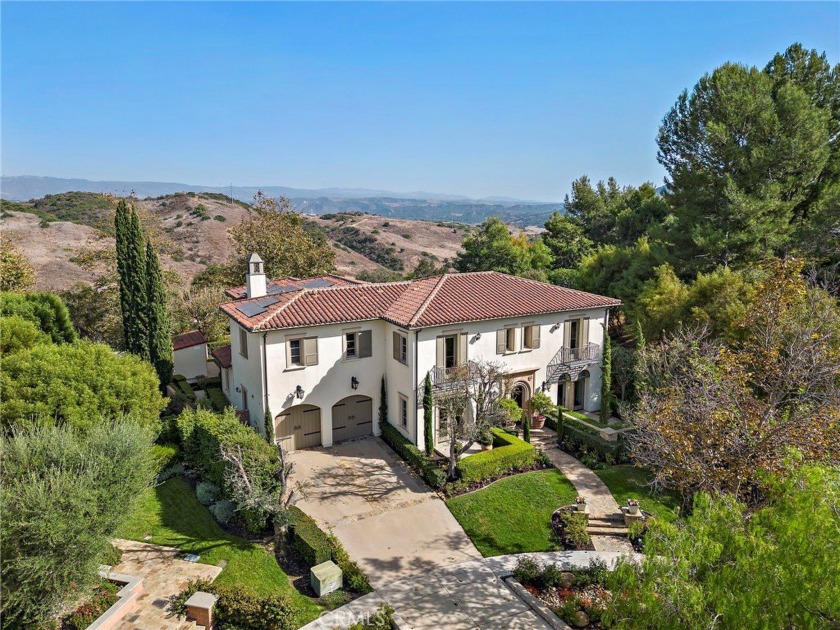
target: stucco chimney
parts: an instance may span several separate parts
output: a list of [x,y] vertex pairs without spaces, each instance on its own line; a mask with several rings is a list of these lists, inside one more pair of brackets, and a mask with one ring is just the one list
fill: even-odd
[[266,280],[263,261],[257,253],[252,253],[248,260],[248,268],[246,277],[247,295],[248,298],[255,298],[265,296],[267,291]]

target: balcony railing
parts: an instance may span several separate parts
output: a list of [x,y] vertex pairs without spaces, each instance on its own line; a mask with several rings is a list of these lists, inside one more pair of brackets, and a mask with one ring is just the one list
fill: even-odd
[[582,346],[574,348],[562,347],[547,366],[547,381],[550,383],[558,382],[564,374],[577,373],[589,364],[597,363],[600,359],[601,353],[601,345],[593,343],[589,343]]

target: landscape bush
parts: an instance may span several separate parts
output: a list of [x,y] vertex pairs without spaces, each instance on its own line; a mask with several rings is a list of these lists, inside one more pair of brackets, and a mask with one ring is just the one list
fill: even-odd
[[[251,482],[266,494],[271,494],[276,490],[280,465],[275,449],[250,427],[240,423],[233,409],[227,408],[223,413],[218,414],[206,409],[186,410],[178,417],[177,422],[185,463],[191,468],[197,471],[204,481],[208,481],[225,490],[225,498],[233,498],[227,495],[226,479],[227,463],[221,459],[221,449],[239,450],[244,468]],[[249,531],[258,532],[265,526],[266,515],[239,505]]]
[[211,593],[218,597],[213,610],[215,622],[222,628],[241,630],[293,630],[299,626],[297,609],[292,601],[286,594],[278,593],[267,595],[257,595],[239,586],[215,583],[208,580],[197,580],[189,583],[185,589],[171,601],[172,609],[179,615],[186,616],[186,601],[195,593],[199,591]]
[[215,411],[220,412],[225,411],[223,410],[231,405],[221,388],[212,386],[205,389],[206,395],[212,406]]
[[235,517],[236,511],[236,507],[234,503],[225,499],[223,499],[210,505],[208,509],[215,520],[222,525],[226,525]]
[[219,495],[220,491],[220,487],[210,482],[202,481],[197,484],[195,492],[198,500],[202,505],[208,506],[214,503]]
[[36,324],[42,332],[50,336],[53,343],[74,342],[78,336],[72,324],[69,312],[65,304],[57,295],[50,293],[27,293],[1,292],[0,297],[0,315],[5,316],[15,315]]
[[112,543],[107,545],[101,560],[101,564],[107,565],[112,567],[118,565],[121,561],[124,551]]
[[160,414],[166,403],[159,391],[159,382],[156,372],[150,364],[131,354],[118,354],[108,346],[87,341],[59,344],[41,344],[5,357],[0,375],[0,415],[7,433],[14,424],[19,427],[37,424],[66,424],[86,429],[102,422],[122,417],[128,417],[157,434],[160,429]]
[[169,443],[157,444],[151,445],[150,454],[152,461],[152,467],[155,474],[157,475],[177,464],[180,457],[180,449],[177,444]]
[[51,343],[50,337],[46,333],[42,332],[36,323],[16,315],[0,317],[0,354],[4,357],[16,352],[27,349],[39,344]]
[[534,446],[518,438],[499,428],[492,428],[494,448],[489,451],[483,451],[460,460],[458,464],[459,479],[463,483],[473,483],[495,479],[515,470],[529,467],[535,463],[537,454]]
[[299,553],[309,567],[331,560],[342,570],[344,588],[357,593],[369,593],[371,589],[367,576],[357,564],[350,559],[346,551],[336,537],[321,530],[315,521],[298,508],[293,506],[289,510],[290,523],[287,532],[287,540],[289,545]]
[[90,592],[98,580],[97,569],[109,552],[109,541],[132,510],[136,498],[151,484],[153,477],[149,453],[153,438],[150,431],[130,422],[117,421],[113,423],[96,423],[86,432],[67,426],[37,426],[2,440],[3,483],[1,487],[3,553],[0,563],[3,579],[2,617],[4,629],[28,628],[58,613],[63,607]]
[[385,422],[382,426],[382,439],[417,471],[432,488],[442,488],[446,482],[446,471],[414,445],[389,423]]
[[117,601],[119,588],[116,584],[104,580],[95,590],[93,595],[86,601],[72,612],[64,621],[65,626],[73,630],[83,630],[87,628]]
[[194,403],[196,400],[196,396],[194,391],[183,375],[178,374],[174,376],[173,375],[172,384],[178,392],[185,396],[190,403]]
[[565,420],[560,423],[558,434],[558,441],[560,448],[583,460],[585,458],[611,465],[628,462],[624,438],[620,433],[615,441],[604,440],[595,430],[587,428],[572,420]]

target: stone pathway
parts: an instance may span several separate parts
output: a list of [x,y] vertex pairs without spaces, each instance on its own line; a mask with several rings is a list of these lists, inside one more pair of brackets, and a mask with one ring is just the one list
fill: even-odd
[[[543,564],[557,564],[564,570],[587,567],[592,559],[604,560],[611,568],[619,558],[628,556],[618,552],[578,551],[553,552],[518,554],[469,561],[430,571],[394,582],[339,608],[304,626],[301,630],[328,630],[345,627],[369,618],[381,604],[386,603],[394,609],[396,626],[403,630],[542,630],[551,629],[528,605],[511,590],[503,580],[511,575],[520,558],[529,557]],[[638,561],[642,555],[632,554],[631,559]]]
[[[586,498],[589,514],[590,522],[605,523],[623,519],[618,505],[608,488],[595,473],[572,456],[559,449],[556,432],[548,428],[531,430],[531,443],[541,449],[551,460],[556,468],[562,472],[574,486],[579,495]],[[610,551],[632,553],[633,549],[628,539],[624,536],[601,534],[592,534],[591,539],[596,551]]]
[[190,562],[176,558],[180,551],[174,548],[127,540],[117,539],[112,542],[123,551],[121,563],[112,568],[112,572],[141,577],[143,592],[138,598],[136,609],[130,613],[116,626],[116,630],[177,630],[198,629],[197,624],[174,615],[169,611],[169,598],[181,592],[189,582],[198,579],[215,579],[222,570],[222,567]]

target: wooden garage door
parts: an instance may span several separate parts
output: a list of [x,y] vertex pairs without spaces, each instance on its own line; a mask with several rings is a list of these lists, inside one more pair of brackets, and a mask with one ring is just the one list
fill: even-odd
[[283,414],[277,416],[275,424],[275,435],[285,449],[290,451],[317,446],[321,445],[321,417],[320,408],[312,405],[298,405]]
[[333,442],[371,435],[373,431],[372,416],[372,398],[358,395],[345,398],[332,407]]

